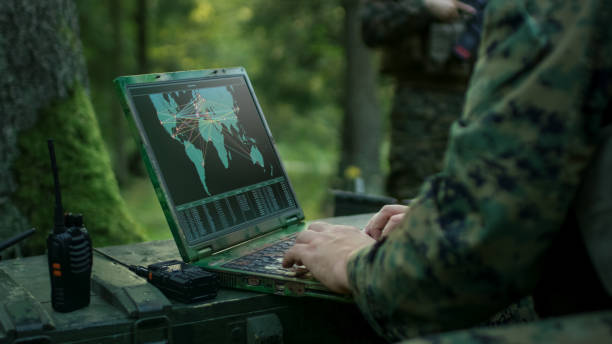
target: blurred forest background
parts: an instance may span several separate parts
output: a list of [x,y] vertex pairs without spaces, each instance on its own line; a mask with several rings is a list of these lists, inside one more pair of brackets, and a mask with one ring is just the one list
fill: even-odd
[[[167,225],[128,129],[110,80],[119,75],[237,66],[246,67],[277,144],[284,164],[308,220],[332,215],[329,188],[351,188],[350,182],[343,180],[346,167],[356,162],[348,162],[341,167],[342,127],[346,104],[347,25],[346,6],[358,6],[358,1],[327,0],[291,1],[187,0],[174,1],[152,0],[123,1],[119,0],[101,1],[77,0],[82,40],[90,80],[91,96],[107,147],[111,153],[114,170],[131,213],[147,230],[149,239],[170,238]],[[391,88],[387,85],[380,90],[381,104],[388,104]],[[367,189],[370,193],[381,193],[379,174]],[[375,115],[388,112],[375,108]],[[380,157],[373,164],[384,162]],[[353,25],[359,25],[356,15]]]
[[45,139],[55,137],[65,209],[84,213],[85,221],[96,246],[170,238],[168,227],[119,104],[112,80],[121,75],[244,66],[247,70],[306,218],[311,220],[331,216],[333,211],[330,189],[355,190],[356,180],[365,181],[362,191],[381,195],[386,163],[386,121],[392,90],[390,81],[378,80],[376,54],[365,48],[360,35],[359,0],[272,1],[268,0],[138,0],[124,1],[56,0],[45,2],[33,0],[7,0],[0,3],[0,69],[6,76],[0,80],[0,107],[5,125],[0,141],[0,224],[0,240],[33,226],[39,230],[15,255],[44,253],[46,235],[53,224],[53,188]]

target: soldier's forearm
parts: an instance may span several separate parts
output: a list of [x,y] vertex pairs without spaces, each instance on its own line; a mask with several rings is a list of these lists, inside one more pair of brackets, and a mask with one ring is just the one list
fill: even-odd
[[483,32],[482,55],[473,75],[462,119],[453,124],[443,172],[429,179],[402,226],[371,248],[362,249],[348,263],[349,280],[356,302],[379,333],[391,340],[464,327],[481,321],[522,295],[530,294],[536,283],[542,258],[560,229],[583,172],[592,157],[607,103],[598,100],[609,99],[609,82],[598,88],[591,84],[601,74],[591,66],[612,70],[612,63],[596,53],[612,44],[609,35],[601,35],[600,7],[602,2],[569,1],[550,12],[545,11],[546,5],[492,0],[487,9],[488,31]]

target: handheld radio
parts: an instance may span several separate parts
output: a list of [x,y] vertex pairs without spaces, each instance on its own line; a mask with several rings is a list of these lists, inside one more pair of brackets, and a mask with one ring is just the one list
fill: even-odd
[[139,276],[146,278],[148,282],[159,288],[161,292],[171,299],[186,303],[192,303],[210,299],[216,297],[219,286],[218,276],[215,273],[206,271],[200,267],[175,260],[166,261],[144,266],[126,264],[98,249],[93,249],[97,252],[112,261],[127,268]]
[[87,231],[83,225],[83,218],[81,214],[63,214],[63,210],[60,187],[53,140],[49,139],[48,143],[55,188],[54,231],[47,237],[48,262],[51,284],[51,298],[53,308],[59,312],[68,312],[90,305],[90,279],[92,267],[92,247],[91,240]]
[[465,28],[458,38],[456,43],[453,49],[454,55],[462,60],[476,60],[481,34],[483,28],[484,12],[488,0],[464,0],[463,2],[473,7],[477,12],[469,19],[465,23]]

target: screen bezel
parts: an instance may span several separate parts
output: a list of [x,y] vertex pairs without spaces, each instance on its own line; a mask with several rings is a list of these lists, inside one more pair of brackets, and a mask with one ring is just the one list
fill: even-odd
[[[186,261],[194,261],[199,258],[249,240],[255,237],[286,226],[291,222],[304,220],[304,216],[293,188],[281,160],[273,137],[245,69],[241,67],[182,72],[162,73],[120,77],[114,80],[120,93],[124,110],[136,135],[146,167],[169,226],[182,257]],[[258,115],[267,135],[274,154],[277,158],[280,166],[282,175],[286,180],[288,187],[295,202],[295,207],[250,221],[238,226],[233,231],[204,240],[193,244],[189,243],[177,217],[177,210],[160,169],[155,155],[139,117],[131,96],[130,89],[136,87],[198,81],[233,77],[242,77],[252,98]]]

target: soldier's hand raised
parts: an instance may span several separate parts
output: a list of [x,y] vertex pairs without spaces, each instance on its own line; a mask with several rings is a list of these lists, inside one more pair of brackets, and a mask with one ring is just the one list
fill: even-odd
[[425,0],[424,5],[431,14],[438,19],[442,21],[451,21],[455,20],[459,18],[460,10],[471,14],[475,14],[476,10],[471,6],[459,1],[455,0]]

